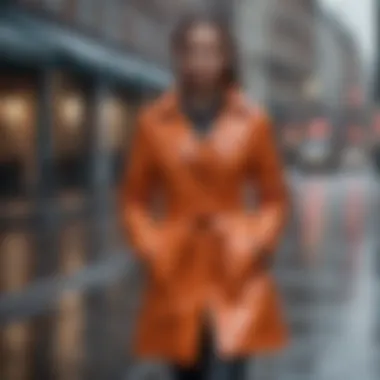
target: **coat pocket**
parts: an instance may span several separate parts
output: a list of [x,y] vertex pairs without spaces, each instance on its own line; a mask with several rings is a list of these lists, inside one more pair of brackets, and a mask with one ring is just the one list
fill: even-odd
[[255,223],[248,217],[242,215],[233,217],[226,222],[226,228],[221,232],[222,250],[223,258],[225,262],[226,271],[235,277],[239,277],[250,271],[256,255],[255,238]]
[[187,225],[172,221],[174,222],[162,222],[158,227],[156,231],[157,235],[156,244],[153,248],[148,261],[148,268],[154,280],[161,284],[166,284],[171,279],[175,272],[181,259],[181,255],[184,249],[183,248],[186,244],[189,235]]
[[238,214],[225,219],[224,229],[220,231],[221,235],[221,254],[223,261],[223,266],[225,285],[229,292],[235,296],[240,293],[251,279],[269,270],[272,266],[272,256],[263,250],[256,238],[258,225],[257,215]]

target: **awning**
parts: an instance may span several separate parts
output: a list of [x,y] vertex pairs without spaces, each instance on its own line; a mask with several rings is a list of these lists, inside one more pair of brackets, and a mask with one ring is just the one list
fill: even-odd
[[155,65],[146,61],[135,55],[105,46],[96,40],[72,31],[66,28],[48,21],[32,18],[31,16],[19,13],[13,15],[15,22],[22,26],[25,34],[30,39],[41,41],[42,46],[57,49],[60,55],[63,59],[85,67],[86,69],[129,80],[156,87],[165,87],[171,82],[172,77],[169,71],[162,69]]
[[54,48],[45,46],[38,43],[39,42],[18,28],[12,21],[5,19],[0,19],[0,54],[3,59],[20,61],[21,60],[32,63],[45,62],[52,60],[54,57]]

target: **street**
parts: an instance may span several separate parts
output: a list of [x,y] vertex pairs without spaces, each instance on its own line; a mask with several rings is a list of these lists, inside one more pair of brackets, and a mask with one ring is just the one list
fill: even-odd
[[[280,288],[283,292],[289,320],[293,329],[293,345],[279,358],[272,358],[273,379],[319,379],[323,380],[358,379],[375,379],[378,375],[374,366],[377,346],[374,340],[377,280],[375,271],[378,236],[376,231],[378,207],[377,184],[370,173],[360,173],[354,174],[345,174],[309,177],[293,176],[294,200],[295,212],[298,218],[297,225],[292,237],[288,235],[285,240],[285,248],[279,253],[278,266]],[[297,292],[309,289],[309,295],[302,300],[287,283],[294,283],[297,276]],[[294,255],[293,261],[287,261]]]

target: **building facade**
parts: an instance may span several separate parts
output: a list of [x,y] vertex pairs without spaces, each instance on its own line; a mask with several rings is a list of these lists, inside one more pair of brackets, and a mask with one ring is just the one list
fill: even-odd
[[316,69],[315,78],[318,88],[318,92],[317,96],[321,98],[328,104],[335,108],[342,107],[344,88],[344,58],[342,54],[341,40],[342,32],[338,25],[338,20],[330,14],[321,9],[317,21],[316,38],[317,52]]
[[353,136],[363,136],[368,121],[367,116],[365,86],[361,58],[358,44],[349,28],[334,14],[320,7],[318,14],[316,36],[316,42],[318,53],[316,58],[314,79],[317,89],[313,99],[318,106],[318,112],[325,116],[330,120],[332,128],[332,137],[335,137],[336,151],[342,149],[352,142]]
[[[166,8],[152,8],[154,1],[107,1],[11,0],[0,2],[0,268],[0,378],[25,380],[50,379],[69,380],[123,378],[127,364],[126,343],[131,313],[115,312],[116,305],[128,307],[128,286],[123,286],[114,271],[104,278],[105,270],[95,268],[119,257],[118,252],[126,256],[116,217],[118,184],[133,128],[136,110],[144,100],[165,88],[171,80],[168,64],[167,35],[178,1],[166,1]],[[97,282],[96,289],[88,292],[89,286],[63,294],[58,284],[76,274],[86,283]],[[17,311],[12,307],[14,294],[22,296]],[[85,272],[92,271],[104,279],[104,286]],[[120,326],[115,333],[112,326]]]
[[305,84],[309,79],[313,69],[314,51],[314,41],[315,1],[279,0],[265,0],[255,1],[243,0],[237,4],[236,19],[236,30],[241,46],[241,58],[244,75],[244,82],[251,97],[268,105],[274,114],[284,115],[291,113],[304,101]]
[[349,29],[332,13],[321,8],[318,14],[316,36],[316,42],[318,53],[316,56],[315,75],[319,87],[318,94],[322,101],[334,108],[342,108],[348,103],[356,101],[363,87],[362,78],[362,66],[357,43]]

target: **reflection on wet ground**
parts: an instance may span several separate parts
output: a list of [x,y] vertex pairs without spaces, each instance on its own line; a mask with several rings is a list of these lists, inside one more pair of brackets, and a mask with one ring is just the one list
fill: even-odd
[[[353,176],[305,177],[293,177],[295,208],[300,222],[298,227],[288,233],[283,250],[279,254],[278,264],[279,282],[284,295],[293,334],[293,344],[281,356],[264,359],[261,369],[257,369],[263,376],[267,376],[264,362],[269,360],[270,379],[311,379],[322,380],[363,379],[370,380],[379,378],[375,367],[376,346],[373,338],[375,323],[375,302],[376,280],[373,262],[377,247],[377,184],[368,174]],[[293,277],[299,277],[294,290],[287,286],[288,279],[281,281],[281,277]],[[301,257],[295,270],[296,257],[287,262],[287,258],[293,255]]]

